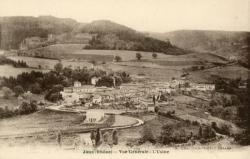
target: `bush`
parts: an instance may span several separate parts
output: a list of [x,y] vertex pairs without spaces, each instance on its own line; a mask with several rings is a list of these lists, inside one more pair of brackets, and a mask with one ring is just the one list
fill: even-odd
[[37,83],[33,84],[32,84],[30,88],[31,92],[31,93],[38,94],[42,93],[42,89],[40,85]]
[[115,56],[114,59],[117,63],[118,62],[122,61],[122,58],[119,56]]
[[250,145],[250,134],[249,130],[245,131],[244,132],[240,134],[236,134],[234,137],[234,140],[241,145],[246,146],[246,145]]
[[154,59],[157,58],[157,54],[155,53],[153,53],[152,56]]
[[146,125],[143,127],[142,134],[141,142],[144,143],[148,141],[152,143],[155,143],[156,141],[154,137],[150,128]]
[[142,56],[140,53],[136,53],[136,56],[137,60],[141,60]]
[[16,86],[15,86],[13,90],[15,94],[16,97],[24,93],[24,90],[22,86],[18,85]]
[[24,114],[29,114],[34,112],[37,111],[37,105],[35,101],[34,101],[30,103],[24,102],[21,104],[18,110],[19,110],[19,114],[23,115]]
[[8,99],[11,97],[13,93],[11,89],[7,87],[3,87],[2,89],[3,93],[3,98]]
[[173,136],[172,138],[173,132],[173,127],[170,125],[166,125],[162,127],[162,132],[160,138],[161,143],[165,144],[163,145],[170,144],[173,140]]
[[0,118],[7,118],[11,117],[15,115],[15,111],[11,110],[10,110],[6,105],[4,109],[2,108],[0,108]]

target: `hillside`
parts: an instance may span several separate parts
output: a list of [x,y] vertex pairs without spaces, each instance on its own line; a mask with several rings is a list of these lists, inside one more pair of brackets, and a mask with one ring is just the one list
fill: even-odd
[[0,45],[2,49],[18,49],[20,44],[25,38],[29,37],[33,37],[37,36],[43,38],[47,38],[48,34],[60,34],[70,32],[79,24],[74,20],[72,19],[57,18],[50,16],[40,16],[36,18],[34,17],[23,17],[19,16],[17,17],[1,17],[0,20]]
[[[187,53],[183,50],[171,45],[171,43],[149,37],[145,36],[144,34],[122,25],[106,20],[102,20],[94,21],[90,23],[80,23],[72,19],[60,18],[49,16],[40,16],[38,17],[0,17],[0,48],[5,49],[19,49],[22,43],[23,44],[28,46],[21,47],[27,50],[46,46],[57,43],[78,44],[89,44],[83,48],[85,49],[116,50],[129,50],[138,51],[157,52],[161,52],[167,54],[172,54],[176,55],[183,54]],[[47,40],[50,39],[49,43]]]
[[99,21],[95,21],[82,27],[80,31],[84,33],[91,33],[95,34],[95,35],[87,47],[84,48],[89,49],[99,49],[122,50],[130,50],[139,51],[158,52],[162,52],[166,54],[182,54],[186,53],[184,51],[173,46],[168,42],[166,42],[149,37],[147,37],[143,34],[125,26],[109,21],[105,20],[101,20]]
[[205,52],[208,53],[212,53],[221,56],[225,58],[229,58],[231,56],[235,56],[242,60],[246,57],[248,44],[247,43],[247,38],[250,38],[250,33],[248,32],[242,32],[220,31],[213,31],[191,30],[179,30],[181,31],[176,31],[164,33],[147,33],[148,36],[156,38],[162,40],[169,41],[174,45],[181,48],[203,53]]

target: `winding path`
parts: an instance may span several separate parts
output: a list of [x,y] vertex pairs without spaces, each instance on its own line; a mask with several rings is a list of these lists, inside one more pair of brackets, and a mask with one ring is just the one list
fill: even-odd
[[[64,105],[60,105],[58,106],[51,106],[46,108],[46,109],[54,111],[68,112],[73,113],[85,113],[88,111],[103,111],[104,113],[113,114],[115,115],[115,122],[111,127],[103,128],[102,129],[102,130],[117,129],[124,129],[134,127],[136,127],[144,124],[144,121],[140,119],[128,116],[125,116],[121,114],[130,111],[122,110],[117,110],[99,109],[88,109],[84,110],[74,109],[67,108],[67,109],[62,106]],[[86,131],[85,133],[87,133]]]

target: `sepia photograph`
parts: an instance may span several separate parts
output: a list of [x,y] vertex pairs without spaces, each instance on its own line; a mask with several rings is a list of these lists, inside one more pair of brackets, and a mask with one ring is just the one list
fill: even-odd
[[250,158],[250,0],[21,0],[0,0],[0,159],[37,158],[35,159],[58,158],[63,159],[92,158],[165,158],[240,159]]

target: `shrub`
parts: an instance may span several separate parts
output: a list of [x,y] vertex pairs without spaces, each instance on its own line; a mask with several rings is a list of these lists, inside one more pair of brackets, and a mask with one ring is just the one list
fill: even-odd
[[40,85],[37,83],[33,84],[32,84],[30,88],[31,92],[31,93],[38,94],[42,93],[42,89]]
[[24,93],[24,90],[22,86],[18,85],[16,86],[15,86],[13,90],[15,94],[16,97]]
[[162,132],[160,138],[161,143],[166,144],[164,145],[169,144],[173,141],[173,136],[172,138],[173,132],[173,127],[170,125],[166,125],[162,127]]
[[153,53],[152,56],[154,59],[157,58],[157,54],[155,53]]
[[150,128],[146,125],[143,127],[142,134],[141,142],[144,143],[148,141],[152,143],[155,143],[156,141],[154,137]]
[[13,93],[11,89],[7,87],[3,87],[2,89],[3,93],[3,97],[6,99],[9,99],[12,95]]
[[115,56],[114,59],[117,63],[118,62],[122,61],[122,58],[119,56]]
[[136,56],[137,60],[141,60],[142,56],[140,53],[136,53]]

